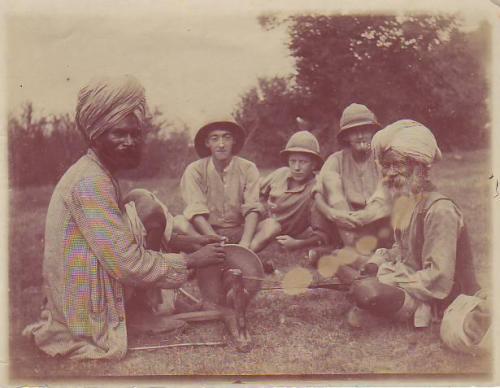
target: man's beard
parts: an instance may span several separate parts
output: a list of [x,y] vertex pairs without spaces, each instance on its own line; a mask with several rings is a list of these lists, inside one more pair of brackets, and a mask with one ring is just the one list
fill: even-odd
[[113,170],[117,171],[134,169],[138,167],[142,159],[142,151],[141,147],[135,147],[123,150],[115,149],[108,149],[100,155],[105,159],[106,165],[111,166]]
[[140,164],[142,157],[142,153],[139,148],[135,148],[122,153],[123,152],[116,152],[116,163],[120,168],[125,170],[137,168]]
[[411,192],[411,188],[410,179],[402,175],[397,175],[393,177],[386,178],[385,183],[388,188],[392,198],[397,198],[403,196],[409,196]]
[[407,177],[403,175],[397,175],[393,177],[386,179],[385,183],[388,188],[390,193],[393,198],[398,198],[402,196],[409,196],[416,195],[422,192],[424,188],[426,181],[424,177],[419,174],[413,173],[411,176]]

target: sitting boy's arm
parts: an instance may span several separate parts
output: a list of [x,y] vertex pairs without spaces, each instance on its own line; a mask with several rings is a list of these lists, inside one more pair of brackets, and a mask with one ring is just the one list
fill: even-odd
[[207,216],[202,214],[203,215],[195,215],[191,220],[196,229],[200,234],[208,236],[209,235],[217,235],[212,226],[208,221]]
[[355,219],[351,216],[347,210],[343,210],[334,208],[329,206],[326,202],[322,194],[318,192],[314,193],[314,198],[316,207],[321,214],[327,219],[332,222],[336,222],[340,226],[344,228],[354,228],[358,225]]
[[244,246],[248,248],[255,234],[256,229],[259,218],[259,214],[256,212],[250,212],[245,216],[245,220],[243,230],[242,236],[239,244]]
[[180,186],[181,195],[186,205],[183,214],[187,220],[193,222],[195,217],[200,216],[208,216],[210,212],[208,208],[207,199],[205,192],[206,186],[201,176],[202,172],[198,170],[194,164],[190,164],[186,169],[181,179]]
[[261,184],[259,172],[254,164],[253,164],[244,172],[245,176],[245,186],[243,190],[243,202],[241,206],[241,212],[244,218],[251,212],[255,212],[259,214],[264,214],[264,208],[260,201],[260,192]]
[[344,194],[342,182],[339,155],[334,154],[327,159],[316,179],[316,183],[313,189],[313,197],[317,192],[321,194],[327,206],[342,210],[349,210],[350,208]]
[[245,219],[243,232],[240,244],[244,246],[249,247],[252,240],[255,234],[256,229],[260,214],[264,214],[264,206],[259,202],[260,184],[260,177],[256,166],[252,165],[247,171],[247,177],[243,195],[243,200],[244,202],[241,207],[242,213]]

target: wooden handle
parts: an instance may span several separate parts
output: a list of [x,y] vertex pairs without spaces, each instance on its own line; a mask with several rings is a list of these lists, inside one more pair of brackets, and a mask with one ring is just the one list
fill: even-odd
[[169,318],[178,320],[182,320],[188,322],[208,321],[213,320],[220,320],[224,314],[218,310],[207,310],[205,311],[199,311],[182,313],[176,314],[169,316]]

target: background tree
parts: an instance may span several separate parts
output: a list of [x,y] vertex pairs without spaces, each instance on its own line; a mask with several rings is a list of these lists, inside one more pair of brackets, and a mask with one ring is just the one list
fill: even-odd
[[[32,103],[28,102],[23,105],[17,114],[10,114],[8,122],[9,179],[12,186],[19,186],[38,185],[57,182],[67,169],[71,165],[86,152],[87,146],[72,117],[68,114],[37,117]],[[132,179],[152,177],[160,174],[170,177],[179,177],[188,162],[195,158],[187,127],[178,129],[164,119],[160,111],[156,108],[146,122],[145,150],[141,165],[136,169],[123,173],[123,177]]]
[[[311,128],[319,138],[324,152],[329,153],[336,147],[334,135],[338,130],[341,111],[352,102],[365,104],[374,111],[382,125],[403,118],[413,118],[432,128],[443,150],[485,146],[489,139],[488,91],[489,25],[483,22],[476,30],[466,30],[463,21],[455,15],[420,15],[414,16],[358,15],[350,16],[298,15],[280,19],[272,15],[263,15],[258,20],[266,30],[286,22],[289,34],[288,46],[295,63],[295,75],[282,79],[289,84],[277,87],[273,82],[260,80],[258,87],[243,96],[234,115],[243,123],[251,122],[254,135],[247,145],[252,148],[259,138],[266,138],[275,153],[274,144],[287,138],[296,128],[290,125],[294,116],[305,117],[311,124]],[[275,109],[282,115],[269,115],[269,104],[290,104]],[[273,93],[258,94],[264,84],[272,87]],[[265,124],[256,119],[262,115],[267,117]],[[285,100],[279,90],[288,90]]]

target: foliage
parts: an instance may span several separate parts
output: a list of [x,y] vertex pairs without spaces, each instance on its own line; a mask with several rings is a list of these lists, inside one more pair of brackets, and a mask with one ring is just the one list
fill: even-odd
[[[428,15],[406,16],[367,15],[347,16],[297,15],[281,20],[272,15],[262,15],[258,21],[266,30],[283,23],[288,25],[290,53],[295,60],[296,74],[288,78],[289,88],[272,80],[259,80],[258,90],[264,86],[271,90],[259,96],[255,88],[243,95],[235,115],[244,124],[249,122],[253,124],[252,131],[257,133],[252,140],[266,135],[270,144],[288,136],[296,129],[290,126],[285,137],[281,130],[296,116],[306,118],[317,133],[323,148],[332,148],[342,110],[352,102],[363,103],[374,111],[383,125],[402,118],[411,118],[430,126],[444,150],[459,147],[479,147],[487,144],[489,124],[488,107],[487,61],[489,53],[489,24],[483,23],[476,30],[466,31],[460,18],[455,15]],[[262,125],[255,118],[262,115],[271,119]],[[284,100],[282,90],[289,90]]]
[[235,118],[248,132],[246,144],[244,148],[243,155],[258,162],[260,165],[275,166],[280,163],[279,152],[286,142],[290,132],[295,126],[294,117],[300,109],[300,101],[297,94],[290,85],[290,81],[285,78],[276,77],[269,79],[259,79],[258,86],[253,88],[243,96],[235,114]]
[[[33,104],[27,103],[22,106],[21,113],[17,115],[12,114],[8,121],[8,140],[9,170],[10,184],[15,186],[38,185],[48,183],[54,183],[63,175],[67,168],[86,152],[87,147],[73,120],[68,114],[43,117],[35,117]],[[187,129],[180,131],[173,131],[171,125],[161,119],[161,113],[156,109],[146,124],[147,135],[145,139],[146,145],[143,161],[137,169],[123,175],[129,178],[150,177],[161,173],[167,176],[179,176],[188,161],[193,159],[193,150],[189,145],[190,141]]]

